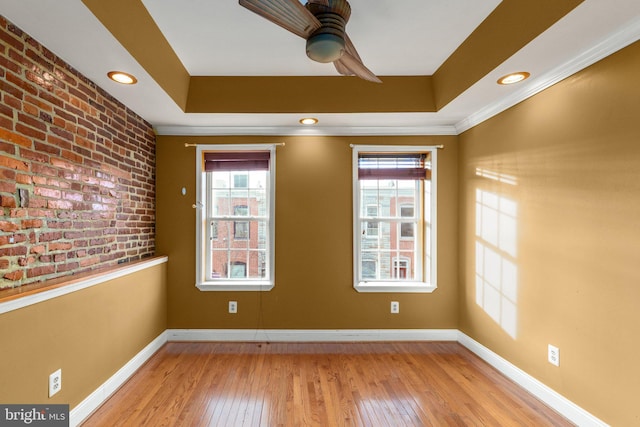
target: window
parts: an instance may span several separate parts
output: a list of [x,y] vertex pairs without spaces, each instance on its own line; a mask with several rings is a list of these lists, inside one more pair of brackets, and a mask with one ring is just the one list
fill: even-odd
[[[236,220],[234,223],[234,239],[238,240],[245,239],[249,239],[249,221],[240,221]],[[234,218],[241,218],[248,217],[249,213],[248,206],[244,205],[234,206]]]
[[[414,221],[410,222],[401,222],[401,238],[414,238]],[[414,218],[414,212],[415,210],[413,205],[406,205],[400,207],[400,216],[404,218],[408,217],[410,218]]]
[[432,292],[436,287],[435,251],[436,243],[436,147],[412,146],[353,146],[353,162],[354,272],[354,287],[361,292]]
[[394,259],[393,264],[394,262],[393,269],[393,277],[395,278],[406,279],[410,261],[405,258],[403,259]]
[[274,251],[275,145],[220,145],[198,146],[197,153],[198,192],[197,227],[197,287],[201,290],[269,290],[274,286]]
[[[378,222],[375,220],[372,221],[367,221],[366,225],[365,236],[370,237],[378,237]],[[378,205],[368,205],[366,208],[366,214],[367,218],[377,218],[378,214]]]
[[243,173],[239,174],[233,174],[233,181],[234,185],[232,185],[236,188],[247,188],[248,184],[248,174],[246,173]]

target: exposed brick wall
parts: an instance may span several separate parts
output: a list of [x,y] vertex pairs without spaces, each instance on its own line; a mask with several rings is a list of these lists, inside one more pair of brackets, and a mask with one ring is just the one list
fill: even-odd
[[154,251],[155,221],[155,136],[150,125],[21,30],[0,16],[0,210],[0,288],[12,287],[107,266],[152,255]]

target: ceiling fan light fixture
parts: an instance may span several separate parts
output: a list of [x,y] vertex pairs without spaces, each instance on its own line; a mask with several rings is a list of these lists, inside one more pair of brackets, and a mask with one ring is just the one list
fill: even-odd
[[497,80],[497,83],[501,85],[508,85],[517,83],[522,81],[530,77],[530,73],[528,72],[518,72],[514,73],[511,73],[502,77]]
[[137,83],[137,79],[132,75],[124,72],[118,71],[111,71],[107,73],[108,77],[115,82],[127,85],[132,85]]
[[328,63],[336,61],[343,55],[345,48],[345,42],[343,38],[334,34],[328,33],[321,33],[308,38],[306,45],[306,53],[309,58],[317,62],[324,63]]
[[299,120],[299,124],[300,123],[303,125],[314,125],[318,123],[318,119],[317,118],[309,117],[307,118],[303,118]]

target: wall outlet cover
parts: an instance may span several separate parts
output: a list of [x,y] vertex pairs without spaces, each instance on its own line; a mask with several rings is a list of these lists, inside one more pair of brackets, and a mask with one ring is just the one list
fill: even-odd
[[61,369],[58,369],[58,370],[51,374],[50,373],[49,380],[49,397],[51,397],[60,391],[62,386],[61,375]]
[[548,347],[548,362],[556,366],[559,366],[559,348],[549,344]]

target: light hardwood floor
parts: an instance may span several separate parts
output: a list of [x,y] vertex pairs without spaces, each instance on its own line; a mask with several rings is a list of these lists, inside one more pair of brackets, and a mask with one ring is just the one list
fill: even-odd
[[374,426],[567,426],[573,425],[457,343],[445,342],[337,343],[167,343],[113,396],[84,423],[84,427],[95,426]]

